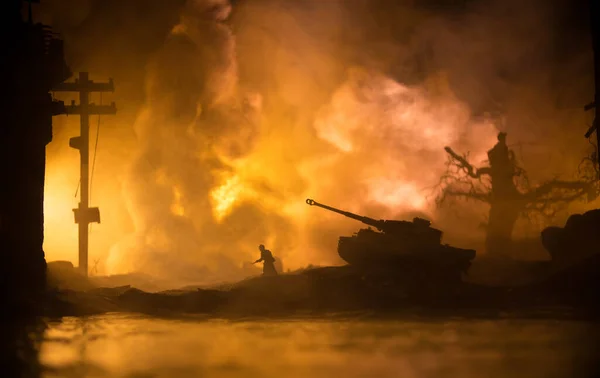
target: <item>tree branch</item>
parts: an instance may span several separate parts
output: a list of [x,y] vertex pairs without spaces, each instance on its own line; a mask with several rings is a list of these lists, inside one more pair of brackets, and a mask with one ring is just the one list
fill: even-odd
[[569,203],[577,200],[587,195],[589,200],[595,195],[596,189],[593,182],[585,181],[569,181],[553,180],[543,184],[536,188],[528,192],[523,195],[527,202],[526,210],[538,212],[548,218],[552,218],[560,208],[564,208]]
[[469,191],[469,192],[453,190],[451,189],[446,189],[448,190],[444,190],[444,196],[457,197],[461,197],[469,199],[473,199],[488,203],[492,200],[489,194],[477,192],[473,192]]
[[462,197],[468,199],[472,199],[489,203],[491,200],[491,196],[489,188],[482,184],[476,185],[477,182],[466,178],[460,179],[449,175],[445,175],[441,178],[439,186],[442,187],[441,191],[436,199],[436,204],[441,205],[445,201],[447,197]]
[[[527,217],[532,222],[534,217],[544,217],[549,220],[559,211],[566,208],[570,202],[582,199],[587,195],[589,201],[594,200],[600,193],[600,184],[597,180],[599,169],[593,157],[586,157],[579,167],[579,181],[552,180],[532,188],[526,171],[517,165],[514,152],[509,150],[509,158],[512,169],[512,180],[501,175],[495,182],[498,186],[494,196],[500,196],[498,204],[492,197],[492,175],[491,166],[476,168],[468,162],[468,154],[460,155],[449,147],[445,147],[448,157],[446,173],[440,177],[438,188],[442,188],[437,195],[436,202],[439,207],[449,197],[456,197],[466,199],[472,199],[488,203],[494,206],[515,206],[521,209],[521,215]],[[506,163],[500,162],[500,169],[507,168]]]
[[[532,190],[525,195],[529,201],[536,202],[541,200],[545,201],[549,201],[549,198],[542,198],[557,190],[561,190],[574,191],[578,192],[577,197],[578,197],[586,193],[593,188],[593,183],[582,181],[569,181],[553,180],[543,184]],[[551,199],[560,201],[560,195]]]
[[445,151],[450,155],[453,160],[457,162],[457,166],[465,171],[468,176],[474,178],[478,179],[483,175],[490,175],[491,171],[490,167],[477,168],[473,167],[467,160],[466,157],[461,156],[455,152],[449,147],[445,147]]

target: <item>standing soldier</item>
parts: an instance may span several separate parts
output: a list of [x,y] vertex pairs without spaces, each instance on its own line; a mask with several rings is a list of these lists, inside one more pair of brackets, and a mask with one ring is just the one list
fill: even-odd
[[261,254],[260,259],[256,260],[254,264],[261,262],[263,262],[263,275],[265,276],[269,275],[270,276],[278,274],[275,268],[274,264],[275,260],[270,250],[265,249],[264,245],[261,244],[259,247]]

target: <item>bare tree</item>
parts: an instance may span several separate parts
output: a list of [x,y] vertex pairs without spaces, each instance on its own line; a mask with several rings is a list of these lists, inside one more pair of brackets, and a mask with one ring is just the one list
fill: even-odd
[[506,144],[506,133],[499,133],[498,142],[488,153],[488,166],[476,168],[468,160],[468,154],[460,155],[448,147],[444,148],[448,154],[447,171],[441,178],[439,184],[440,190],[436,200],[437,204],[441,205],[450,197],[475,200],[488,203],[490,207],[486,233],[486,251],[494,256],[505,253],[510,246],[511,238],[515,223],[522,216],[540,215],[544,217],[552,217],[560,209],[572,201],[583,199],[587,196],[589,201],[597,197],[598,191],[597,185],[589,170],[588,164],[584,174],[580,174],[581,179],[574,181],[552,180],[537,186],[531,186],[526,171],[517,164],[514,153]]

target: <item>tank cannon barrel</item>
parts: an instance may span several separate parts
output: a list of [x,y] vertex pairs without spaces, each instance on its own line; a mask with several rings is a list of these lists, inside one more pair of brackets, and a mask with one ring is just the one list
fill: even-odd
[[356,214],[338,209],[319,203],[311,199],[307,199],[306,201],[307,205],[320,207],[325,209],[342,215],[347,217],[361,222],[368,225],[376,228],[381,231],[383,231],[384,225],[384,221],[378,220],[373,219],[368,217],[360,216]]

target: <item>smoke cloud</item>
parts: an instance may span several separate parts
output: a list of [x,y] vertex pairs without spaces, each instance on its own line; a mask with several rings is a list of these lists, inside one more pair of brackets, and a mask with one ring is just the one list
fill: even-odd
[[[351,233],[364,225],[304,204],[306,198],[375,218],[409,219],[416,215],[426,216],[447,233],[447,240],[469,246],[483,237],[479,225],[486,207],[469,204],[453,210],[436,208],[430,194],[445,169],[445,145],[467,153],[474,164],[483,164],[499,130],[508,131],[509,143],[522,143],[517,152],[536,180],[573,173],[587,145],[578,132],[564,130],[585,130],[585,114],[580,110],[590,92],[581,69],[589,63],[588,49],[572,47],[572,59],[555,60],[558,38],[550,33],[558,21],[557,14],[539,1],[526,5],[511,1],[487,3],[473,2],[449,11],[403,1],[379,11],[376,2],[286,2],[271,0],[230,3],[226,1],[190,0],[167,6],[152,2],[144,17],[135,20],[141,30],[153,30],[152,37],[139,37],[141,45],[128,51],[120,43],[105,48],[97,63],[78,64],[73,68],[98,66],[97,73],[115,77],[118,91],[113,99],[126,110],[106,122],[105,141],[98,154],[116,156],[98,168],[98,202],[113,216],[104,221],[113,227],[92,250],[103,262],[103,273],[142,272],[179,282],[210,282],[240,278],[258,271],[248,263],[257,258],[257,244],[266,244],[286,270],[313,264],[340,264],[336,251],[338,236]],[[49,166],[64,167],[67,162],[63,148],[50,156]],[[68,177],[76,184],[76,161],[71,157]],[[134,40],[132,26],[113,29]],[[69,34],[74,46],[85,50],[75,36]],[[97,13],[89,2],[89,17]],[[97,30],[81,27],[96,37]],[[64,130],[75,130],[73,120]],[[128,15],[132,9],[115,8]],[[55,194],[58,184],[47,189]],[[70,51],[74,57],[85,53]]]

